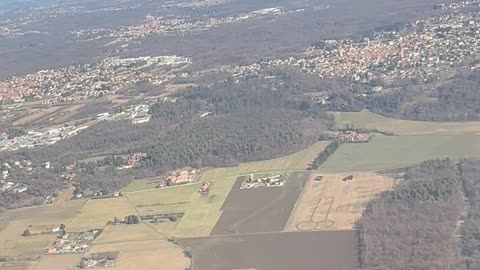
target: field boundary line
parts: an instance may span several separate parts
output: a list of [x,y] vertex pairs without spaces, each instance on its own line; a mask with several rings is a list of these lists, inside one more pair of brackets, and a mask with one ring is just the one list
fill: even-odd
[[[273,231],[271,232],[257,232],[247,233],[229,234],[211,235],[203,237],[196,237],[178,238],[181,239],[196,239],[213,238],[230,237],[241,236],[258,235],[269,234],[267,235],[274,234],[287,234],[292,233],[290,234],[312,233],[310,232],[289,231]],[[336,230],[322,230],[314,231],[319,233],[322,232],[338,232],[355,231],[359,231],[356,229],[340,229]]]
[[287,220],[283,229],[284,232],[288,232],[287,228],[288,228],[291,221],[292,217],[299,206],[299,204],[304,195],[305,191],[305,186],[308,182],[312,180],[312,174],[313,174],[311,170],[309,177],[309,178],[301,187],[302,190],[296,201],[292,210]]
[[88,198],[82,207],[76,215],[70,220],[66,226],[67,231],[68,229],[75,220],[77,219],[78,215],[80,215],[86,207],[88,202],[91,200],[89,199]]

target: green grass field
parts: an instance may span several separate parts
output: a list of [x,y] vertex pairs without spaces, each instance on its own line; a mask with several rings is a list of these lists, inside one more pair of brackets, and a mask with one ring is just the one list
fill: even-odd
[[204,172],[201,176],[203,180],[223,178],[255,173],[278,171],[301,170],[305,170],[318,154],[323,151],[330,142],[326,141],[321,141],[299,152],[283,157],[275,159],[248,163],[243,163],[238,166],[234,167],[210,169]]
[[140,180],[135,180],[121,190],[123,192],[131,192],[149,189],[151,189],[155,187],[148,184],[149,181],[146,179],[142,179]]
[[444,158],[448,157],[454,159],[473,157],[480,157],[480,135],[472,134],[466,134],[462,135],[423,135],[401,136],[377,136],[368,143],[348,144],[343,144],[339,148],[319,169],[320,171],[331,172],[338,172],[361,171],[378,170],[402,167],[419,163],[429,159]]
[[61,224],[68,224],[75,216],[85,204],[84,200],[68,201],[61,204],[55,204],[9,210],[4,213],[0,222],[0,257],[3,256],[19,260],[26,259],[34,259],[43,254],[47,246],[57,238],[54,234],[39,235],[33,235],[25,238],[21,235],[25,229],[29,229],[34,233],[39,233],[41,229],[57,227]]
[[360,112],[334,112],[337,129],[338,128],[345,128],[347,124],[351,127],[359,128],[376,129],[383,131],[392,132],[397,135],[415,135],[438,134],[480,134],[480,121],[458,122],[434,122],[414,121],[388,118],[366,111],[362,111]]
[[105,227],[107,222],[115,217],[122,219],[127,215],[136,214],[136,211],[131,202],[125,197],[117,197],[119,198],[99,199],[94,200],[90,199],[81,211],[67,227],[67,231],[76,232],[86,231],[92,229],[101,229]]
[[220,209],[235,181],[237,177],[215,180],[208,197],[202,197],[198,192],[201,183],[199,183],[168,188],[127,193],[126,195],[135,206],[140,215],[155,214],[178,212],[183,212],[184,216],[180,221],[175,223],[171,222],[157,224],[159,225],[150,224],[151,227],[161,233],[178,237],[193,237],[208,236],[221,214]]

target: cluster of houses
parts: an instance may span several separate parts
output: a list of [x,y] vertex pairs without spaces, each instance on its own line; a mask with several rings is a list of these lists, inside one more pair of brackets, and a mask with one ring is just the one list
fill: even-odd
[[111,267],[115,266],[116,261],[120,252],[118,251],[113,251],[109,252],[93,253],[88,256],[82,258],[78,266],[79,268],[83,269],[98,268],[102,268]]
[[48,256],[49,255],[69,254],[76,253],[82,253],[86,252],[97,237],[101,234],[102,230],[98,229],[94,229],[96,230],[91,230],[86,232],[74,233],[66,233],[60,238],[53,242],[46,252]]
[[135,85],[140,82],[149,82],[153,84],[161,84],[175,77],[177,68],[182,68],[186,66],[190,63],[190,58],[174,56],[150,56],[126,59],[114,58],[107,58],[100,62],[95,64],[74,65],[67,67],[46,70],[42,70],[22,77],[11,77],[0,81],[0,101],[22,103],[27,99],[42,100],[44,104],[56,104],[66,102],[72,102],[92,98],[101,97],[110,94],[114,94],[121,90]]
[[477,7],[480,3],[480,0],[467,0],[465,1],[455,2],[451,3],[447,3],[435,4],[434,7],[435,9],[450,10],[456,10],[465,8],[473,5],[477,5]]
[[102,268],[111,267],[115,266],[116,261],[120,252],[118,251],[114,251],[110,252],[93,253],[88,256],[82,258],[78,266],[79,268],[83,269],[98,268]]
[[372,133],[363,133],[355,131],[346,131],[342,132],[338,132],[335,136],[335,138],[338,142],[345,143],[365,143],[369,142],[373,135]]
[[66,126],[58,128],[51,128],[44,131],[29,131],[25,134],[13,138],[9,138],[4,134],[0,140],[0,151],[14,151],[20,149],[29,149],[33,148],[37,146],[50,145],[54,144],[60,140],[69,138],[75,135],[79,132],[89,127],[87,125],[83,125],[81,126]]
[[354,82],[367,83],[380,80],[387,84],[397,79],[416,79],[420,84],[436,78],[440,72],[447,72],[451,67],[470,65],[472,59],[479,59],[480,45],[480,12],[459,12],[415,21],[411,24],[394,30],[377,32],[358,40],[349,39],[320,41],[318,45],[311,48],[304,54],[283,59],[265,59],[255,64],[244,66],[235,66],[228,70],[234,77],[244,77],[249,75],[270,76],[263,73],[267,68],[282,66],[294,66],[306,73],[316,74],[322,78],[346,78]]
[[243,182],[240,185],[240,189],[247,189],[263,187],[274,187],[283,186],[287,178],[283,175],[276,175],[257,178],[252,174]]
[[165,186],[177,185],[184,184],[192,182],[194,178],[197,173],[197,169],[182,169],[180,170],[175,170],[170,172],[167,176],[164,182],[165,182]]
[[287,12],[278,7],[273,7],[235,15],[224,17],[211,17],[204,19],[193,20],[189,18],[181,17],[168,18],[164,17],[156,17],[151,15],[147,15],[144,21],[138,24],[128,26],[124,26],[114,29],[93,29],[74,31],[73,33],[76,38],[82,40],[91,40],[108,37],[114,40],[107,45],[119,45],[122,47],[127,47],[133,42],[151,36],[173,36],[180,35],[191,32],[198,32],[207,30],[221,25],[227,23],[231,23],[266,16],[280,15]]
[[9,181],[0,180],[0,193],[22,193],[28,190],[28,185],[23,183],[17,183]]
[[125,162],[126,163],[119,167],[117,168],[119,169],[129,169],[134,167],[147,157],[147,153],[143,152],[135,152],[137,153],[130,154]]

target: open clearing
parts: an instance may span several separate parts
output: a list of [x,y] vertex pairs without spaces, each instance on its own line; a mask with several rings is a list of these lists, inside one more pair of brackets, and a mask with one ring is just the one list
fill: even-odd
[[60,205],[46,205],[6,211],[3,215],[0,228],[0,255],[17,259],[17,260],[26,259],[34,259],[44,253],[46,247],[56,238],[55,235],[33,235],[29,237],[20,236],[27,227],[33,234],[39,232],[43,229],[56,227],[62,224],[68,224],[81,209],[85,202],[84,200],[64,202]]
[[[353,173],[351,174],[314,174],[306,184],[286,227],[287,231],[309,231],[332,230],[346,230],[353,229],[354,224],[362,215],[367,204],[376,194],[393,188],[394,180],[390,177],[373,173]],[[353,175],[353,180],[347,181],[341,180],[348,175]],[[319,181],[315,181],[314,178],[320,175],[324,178]]]
[[436,122],[416,121],[388,118],[365,110],[360,112],[334,112],[337,129],[338,128],[345,128],[347,124],[351,127],[357,128],[376,129],[381,131],[392,132],[397,135],[448,134],[471,134],[480,133],[480,121],[456,122]]
[[97,199],[90,199],[80,213],[67,228],[67,231],[72,232],[77,232],[86,231],[92,229],[101,229],[105,227],[107,222],[115,217],[122,219],[127,215],[136,214],[136,210],[131,203],[126,197],[117,197],[119,198]]
[[33,265],[33,263],[31,262],[3,262],[5,263],[0,263],[0,269],[5,270],[31,270]]
[[333,155],[332,155],[320,166],[319,170],[324,172],[373,171],[403,167],[417,164],[429,159],[448,158],[456,159],[474,157],[480,157],[480,135],[474,134],[464,134],[462,135],[423,135],[401,136],[376,136],[368,143],[342,144]]
[[301,151],[287,156],[275,159],[248,163],[243,163],[235,167],[219,168],[208,170],[202,173],[201,178],[202,180],[206,180],[238,176],[254,173],[276,171],[302,170],[306,170],[311,162],[320,154],[330,142],[326,141],[320,141]]
[[169,188],[149,190],[138,192],[127,193],[126,195],[131,201],[136,208],[139,215],[147,215],[173,213],[176,212],[184,213],[184,215],[179,221],[155,224],[150,225],[161,233],[178,237],[196,237],[209,235],[212,229],[215,225],[221,214],[220,209],[232,187],[236,178],[228,178],[214,181],[207,196],[201,196],[198,191],[200,183],[178,186]]
[[154,239],[165,238],[157,232],[146,224],[140,223],[141,224],[129,225],[124,224],[116,225],[111,225],[107,226],[100,236],[95,240],[95,244],[104,244],[118,242],[133,241],[152,240]]
[[70,270],[75,269],[75,266],[79,264],[82,256],[82,254],[65,254],[67,255],[49,256],[44,256],[35,266],[32,270],[53,270],[51,269],[60,270]]
[[121,242],[109,244],[95,244],[90,251],[90,253],[116,251],[120,251],[117,261],[114,267],[106,268],[114,270],[151,269],[186,270],[190,264],[190,260],[184,254],[182,249],[174,244],[165,240],[146,240],[144,241],[137,241]]
[[222,207],[223,213],[210,235],[225,235],[243,233],[252,233],[282,231],[301,192],[303,186],[309,178],[310,172],[291,172],[283,187],[256,188],[240,190],[239,187],[245,177],[239,177]]
[[356,231],[333,231],[331,232],[288,232],[242,235],[189,239],[180,239],[179,241],[183,246],[192,248],[196,270],[254,269],[269,270],[334,270],[352,270],[358,267],[356,247]]

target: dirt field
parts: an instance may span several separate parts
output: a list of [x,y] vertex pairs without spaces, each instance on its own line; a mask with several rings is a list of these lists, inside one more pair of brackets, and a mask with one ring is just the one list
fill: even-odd
[[21,112],[21,116],[13,122],[14,127],[15,126],[21,126],[30,124],[38,119],[39,119],[45,116],[53,113],[57,111],[59,109],[56,107],[51,107],[49,108],[39,108],[27,109]]
[[129,270],[133,269],[142,270],[158,269],[179,270],[184,270],[188,268],[190,264],[190,260],[185,256],[182,249],[166,240],[148,240],[144,241],[122,242],[110,244],[95,244],[90,251],[92,253],[114,251],[120,251],[120,253],[115,266],[107,269],[118,270]]
[[72,223],[67,226],[67,231],[74,232],[87,231],[85,230],[104,228],[108,220],[112,220],[115,216],[122,220],[126,215],[136,214],[136,211],[131,202],[125,197],[119,197],[116,198],[89,200],[79,215],[76,216]]
[[289,232],[258,234],[213,237],[192,239],[182,239],[178,241],[183,245],[192,248],[195,265],[194,270],[254,269],[263,270],[351,270],[357,268],[356,249],[356,231],[336,231],[334,232]]
[[241,233],[254,233],[263,232],[282,231],[295,204],[303,186],[308,179],[310,174],[309,172],[291,172],[283,187],[273,187],[244,190],[240,190],[239,187],[244,177],[239,177],[229,194],[222,208],[223,213],[212,231],[211,235],[225,235]]
[[0,269],[5,270],[32,270],[33,266],[33,263],[31,262],[7,262],[3,263],[0,263]]
[[[353,229],[354,224],[361,216],[368,202],[377,194],[392,188],[394,182],[392,178],[374,173],[353,173],[354,178],[350,181],[343,181],[341,180],[349,174],[314,174],[307,182],[285,229],[289,231],[307,231],[330,230],[346,230]],[[320,181],[314,181],[313,179],[320,175],[324,178]]]
[[82,254],[67,254],[69,255],[49,256],[45,256],[31,269],[34,270],[53,270],[51,269],[60,270],[74,270],[76,265],[78,265],[82,256]]

